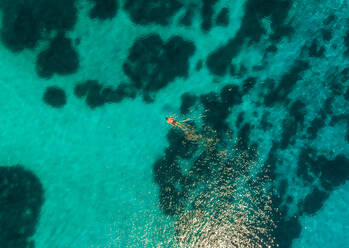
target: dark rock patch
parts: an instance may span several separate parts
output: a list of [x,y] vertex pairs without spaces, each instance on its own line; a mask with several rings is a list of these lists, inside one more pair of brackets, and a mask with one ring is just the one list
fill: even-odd
[[53,74],[66,75],[75,73],[78,69],[79,65],[79,58],[77,53],[74,49],[70,38],[66,38],[63,33],[59,33],[51,42],[47,50],[42,51],[37,57],[36,68],[38,75],[45,78],[50,78]]
[[263,65],[255,65],[257,66],[253,66],[252,70],[253,68],[253,71],[261,71],[266,67]]
[[36,226],[40,216],[41,208],[44,202],[44,192],[43,187],[39,179],[31,172],[25,169],[21,166],[13,166],[9,167],[0,167],[0,224],[2,228],[0,235],[0,246],[6,248],[20,248],[35,247],[34,241],[30,240],[36,230]]
[[227,107],[231,107],[238,104],[242,103],[242,92],[241,94],[239,87],[236,85],[230,84],[223,87],[220,93],[220,95],[223,105],[224,103]]
[[111,19],[117,14],[118,7],[118,1],[116,0],[89,0],[94,2],[95,6],[90,10],[89,15],[91,19],[97,18],[102,20]]
[[181,97],[182,103],[180,109],[182,115],[185,115],[189,113],[190,112],[190,108],[194,106],[196,102],[196,96],[189,93],[184,93]]
[[280,196],[283,196],[288,192],[286,191],[288,187],[288,183],[287,179],[282,179],[279,185],[278,192]]
[[229,25],[229,9],[227,8],[222,8],[218,15],[217,16],[216,21],[216,25],[220,26],[224,26],[224,27]]
[[245,151],[243,150],[248,150],[249,146],[250,137],[251,129],[251,125],[247,123],[239,130],[237,137],[238,146],[240,150]]
[[189,58],[194,54],[195,46],[192,42],[183,40],[180,36],[174,36],[164,43],[158,34],[151,34],[151,35],[137,39],[130,49],[127,60],[123,65],[123,69],[125,73],[132,81],[132,85],[140,91],[142,91],[144,96],[151,95],[164,87],[178,77],[187,77],[189,68]]
[[194,12],[193,9],[188,9],[183,16],[180,20],[179,23],[185,26],[190,26],[192,24],[192,20],[194,16]]
[[274,235],[276,239],[275,242],[278,246],[279,247],[283,247],[287,248],[292,247],[292,243],[293,239],[295,239],[299,237],[302,229],[302,227],[299,221],[299,215],[292,216],[291,218],[287,220],[287,218],[283,215],[285,214],[280,214],[280,216],[275,217],[275,219],[274,223],[275,223],[277,227],[275,229]]
[[244,121],[244,112],[240,112],[237,118],[235,126],[238,128],[240,128],[241,124],[242,125]]
[[309,138],[313,140],[317,137],[317,134],[320,129],[325,126],[325,120],[321,117],[316,117],[311,121],[310,125],[307,130],[308,135],[309,133]]
[[[225,75],[229,67],[234,56],[238,54],[240,46],[231,40],[231,42],[229,42],[225,45],[222,46],[218,48],[210,54],[209,55],[206,61],[206,65],[210,71],[212,73],[216,75],[221,76]],[[231,69],[231,73],[233,72]]]
[[296,100],[291,106],[289,111],[290,115],[294,118],[296,122],[303,126],[304,124],[304,118],[306,114],[306,105],[300,100]]
[[99,81],[91,80],[90,80],[84,83],[77,84],[75,88],[74,87],[74,92],[75,96],[80,97],[80,98],[86,95],[87,95],[86,99],[86,103],[89,107],[94,108],[99,107],[105,104],[105,100],[101,93],[103,86],[97,82]]
[[75,6],[75,0],[63,0],[59,1],[53,0],[47,0],[45,1],[2,1],[1,5],[2,11],[3,9],[1,35],[2,41],[7,48],[14,52],[19,52],[25,49],[32,49],[37,46],[38,41],[45,38],[53,31],[63,32],[71,29],[77,21],[77,10]]
[[245,94],[249,92],[255,85],[257,81],[257,78],[253,77],[248,77],[250,78],[245,79],[242,86],[243,90],[244,95]]
[[77,46],[81,43],[81,38],[76,38],[74,41],[74,45]]
[[345,100],[349,101],[349,86],[346,90],[346,91],[344,95]]
[[121,101],[125,98],[130,97],[128,98],[133,98],[136,96],[136,92],[133,88],[126,84],[121,84],[115,89],[108,87],[103,88],[103,85],[96,80],[89,80],[82,83],[77,84],[74,89],[74,95],[79,98],[82,98],[86,96],[86,103],[89,107],[93,109],[97,107],[100,107],[107,103],[116,103]]
[[288,196],[286,199],[286,203],[288,203],[288,204],[293,202],[293,200],[294,200],[292,196]]
[[312,57],[321,57],[323,56],[325,52],[325,48],[323,46],[319,46],[318,42],[315,38],[309,48],[309,56]]
[[236,65],[232,65],[234,64],[230,65],[229,72],[231,76],[235,76],[237,74],[237,70]]
[[284,22],[287,17],[293,1],[280,1],[274,0],[266,2],[262,2],[258,0],[249,0],[246,4],[245,10],[244,25],[244,34],[250,36],[251,39],[256,42],[260,40],[261,36],[266,33],[258,21],[260,18],[269,17],[271,18],[271,27],[274,32],[272,38],[276,39],[285,28]]
[[49,86],[51,87],[47,87],[43,96],[43,99],[45,103],[51,106],[56,108],[60,108],[64,106],[66,103],[66,95],[64,90],[56,86]]
[[200,99],[205,109],[205,114],[203,117],[204,122],[208,125],[210,126],[219,133],[221,133],[228,130],[229,128],[226,122],[225,121],[229,114],[229,110],[226,105],[226,104],[221,102],[218,95],[215,93],[208,93],[210,94],[202,95]]
[[320,177],[323,187],[328,190],[332,190],[333,188],[341,185],[345,183],[349,178],[349,159],[348,159],[342,155],[337,155],[334,160],[327,160],[324,156],[320,156],[317,162],[319,168],[314,168],[314,172],[321,176]]
[[336,74],[332,76],[335,77],[329,82],[329,86],[334,96],[339,96],[343,94],[343,87],[341,83],[342,80],[338,78],[340,78],[336,72]]
[[288,102],[287,95],[291,92],[297,81],[301,79],[301,73],[308,69],[310,67],[309,63],[301,60],[296,60],[289,71],[285,74],[282,77],[278,85],[272,89],[270,91],[265,97],[264,100],[264,104],[267,106],[271,106],[279,102]]
[[305,199],[304,200],[303,207],[303,211],[308,214],[313,214],[320,210],[325,201],[329,196],[329,194],[328,193],[323,191],[316,188],[308,195],[307,195]]
[[290,118],[285,119],[283,122],[283,128],[282,137],[280,143],[280,148],[283,149],[287,148],[289,144],[294,144],[296,135],[299,128],[300,127],[304,126],[304,117],[306,113],[305,109],[305,105],[302,101],[298,100],[295,100],[290,107],[289,114],[290,112]]
[[333,113],[332,104],[334,100],[334,98],[335,97],[332,96],[328,97],[325,101],[323,106],[320,112],[321,116],[325,118],[326,116],[334,114]]
[[212,25],[212,19],[214,12],[214,6],[218,0],[202,0],[203,3],[201,11],[202,21],[201,26],[202,30],[207,31],[211,29]]
[[346,68],[342,70],[341,74],[343,77],[343,81],[345,82],[349,80],[349,68]]
[[194,141],[188,140],[183,133],[184,132],[178,132],[173,129],[171,130],[170,130],[167,136],[168,139],[170,143],[169,150],[167,154],[171,154],[176,157],[181,158],[191,158],[198,148],[198,144]]
[[295,140],[295,137],[297,133],[297,122],[292,118],[288,118],[290,119],[285,119],[283,122],[283,129],[282,136],[280,144],[280,148],[282,149],[286,149],[290,144],[294,144]]
[[323,25],[328,25],[334,22],[336,18],[334,14],[329,15],[326,19],[325,19],[323,23],[325,24]]
[[247,73],[247,69],[245,65],[241,64],[239,68],[239,72],[238,70],[237,76],[242,77]]
[[324,41],[330,41],[332,38],[332,33],[330,29],[322,29],[322,36]]
[[182,176],[181,169],[178,163],[175,161],[168,158],[162,158],[157,160],[153,166],[154,179],[155,183],[159,184],[160,186],[164,186],[168,184],[174,184],[180,180]]
[[307,182],[311,183],[313,182],[315,178],[313,173],[312,172],[312,166],[313,160],[312,160],[315,156],[315,152],[314,150],[309,148],[304,148],[300,153],[298,158],[297,171],[297,176],[304,179]]
[[280,41],[281,39],[285,37],[289,37],[293,34],[294,30],[292,26],[283,25],[283,26],[278,27],[275,31],[273,35],[270,37],[272,41],[276,43]]
[[308,149],[304,149],[300,154],[298,164],[297,174],[303,177],[306,181],[312,182],[311,178],[315,176],[319,178],[323,187],[327,190],[333,190],[334,188],[343,184],[349,179],[349,159],[342,155],[338,155],[332,160],[328,160],[326,157],[322,156],[315,157],[314,151]]
[[349,113],[347,114],[343,114],[333,115],[332,114],[331,119],[329,123],[330,126],[333,126],[340,122],[342,122],[347,123],[349,120]]
[[172,17],[176,14],[179,9],[181,9],[182,5],[178,0],[164,0],[160,1],[156,0],[146,0],[148,1],[140,0],[126,0],[123,7],[129,14],[132,21],[137,24],[144,25],[151,24],[168,25]]
[[266,52],[271,53],[275,53],[277,50],[277,46],[274,44],[270,45],[266,50]]
[[272,122],[271,124],[268,120],[269,113],[265,112],[264,111],[262,118],[260,125],[261,125],[261,128],[265,131],[273,127]]
[[20,51],[26,48],[31,49],[35,47],[37,43],[41,38],[41,31],[36,19],[31,12],[31,6],[23,6],[19,7],[16,14],[16,12],[12,14],[10,10],[4,12],[3,17],[3,25],[1,35],[2,41],[6,47],[14,52]]
[[344,44],[346,48],[344,52],[345,57],[346,56],[349,56],[349,29],[344,37]]
[[202,60],[199,60],[196,65],[196,70],[198,71],[202,69],[203,64]]
[[230,65],[232,60],[240,51],[245,39],[252,43],[260,42],[261,38],[266,32],[261,23],[259,18],[270,17],[272,21],[271,27],[274,33],[270,39],[277,41],[291,32],[291,28],[286,26],[284,22],[288,15],[288,12],[291,7],[292,1],[289,0],[285,1],[272,0],[267,2],[260,2],[260,0],[249,0],[245,5],[245,14],[242,20],[242,23],[236,35],[232,38],[224,45],[218,48],[207,57],[206,64],[211,73],[220,76],[225,75]]

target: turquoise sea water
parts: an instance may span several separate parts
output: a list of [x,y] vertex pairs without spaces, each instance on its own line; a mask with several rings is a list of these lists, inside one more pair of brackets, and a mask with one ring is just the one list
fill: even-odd
[[[349,248],[349,2],[345,0],[237,0],[146,0],[14,0],[0,0],[0,248],[45,247],[65,248],[98,247],[312,247]],[[187,128],[171,127],[164,119],[170,116],[183,123]]]

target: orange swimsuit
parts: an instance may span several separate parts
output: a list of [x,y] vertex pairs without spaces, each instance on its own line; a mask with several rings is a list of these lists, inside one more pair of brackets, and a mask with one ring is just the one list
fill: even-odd
[[170,117],[167,117],[165,118],[166,120],[169,124],[174,126],[175,124],[176,126],[177,121],[174,119]]
[[180,128],[184,131],[188,130],[187,129],[183,124],[177,121],[173,118],[169,117],[167,117],[165,118],[168,123],[173,126],[176,126]]

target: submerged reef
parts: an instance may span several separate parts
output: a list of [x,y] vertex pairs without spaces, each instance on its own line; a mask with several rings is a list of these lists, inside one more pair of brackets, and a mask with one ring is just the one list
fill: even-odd
[[331,191],[336,187],[341,185],[345,183],[349,178],[349,159],[342,155],[337,155],[334,159],[330,160],[323,156],[315,156],[315,151],[310,149],[304,149],[300,154],[299,158],[297,174],[302,177],[307,181],[312,182],[314,177],[320,179],[321,184],[324,189]]
[[222,8],[218,15],[217,16],[216,21],[216,25],[221,26],[228,26],[229,24],[229,9],[227,8]]
[[58,108],[59,108],[63,107],[66,103],[67,102],[66,97],[67,99],[66,94],[64,90],[56,86],[49,86],[51,87],[47,87],[43,96],[43,101],[47,104],[53,107]]
[[41,183],[37,176],[22,166],[19,165],[15,166],[0,166],[0,223],[3,228],[0,234],[0,247],[12,247],[21,248],[34,247],[34,241],[30,239],[34,234],[36,230],[36,226],[39,219],[41,208],[44,202],[44,191]]
[[123,69],[126,75],[132,80],[132,84],[137,90],[142,92],[144,97],[145,101],[150,102],[154,100],[152,96],[157,91],[161,89],[178,77],[187,77],[189,69],[189,58],[195,53],[195,47],[194,43],[185,40],[179,36],[173,36],[168,41],[164,42],[158,34],[153,33],[145,37],[140,37],[133,43],[126,61],[123,65]]
[[89,0],[94,2],[94,7],[90,10],[89,15],[91,19],[97,18],[102,20],[111,19],[115,16],[116,16],[118,9],[119,5],[118,4],[118,0]]
[[219,1],[215,0],[203,0],[202,2],[202,6],[201,11],[202,21],[201,26],[202,30],[207,31],[211,29],[212,23],[212,19],[214,12],[214,8],[215,4]]
[[119,102],[128,97],[133,98],[136,96],[136,92],[134,88],[127,84],[119,84],[115,89],[111,87],[103,87],[103,85],[96,80],[89,80],[82,83],[78,83],[74,89],[74,95],[79,98],[87,97],[85,99],[86,103],[91,109],[102,106],[107,103],[115,103]]
[[42,51],[38,56],[37,61],[36,67],[38,75],[45,78],[50,78],[54,74],[67,75],[76,72],[79,66],[79,58],[77,53],[74,49],[71,39],[65,37],[63,33],[59,33],[51,42],[47,50]]
[[0,7],[3,11],[2,20],[1,35],[2,41],[7,48],[14,52],[19,52],[25,49],[32,49],[36,47],[39,41],[46,38],[53,31],[62,32],[72,29],[77,20],[77,10],[75,6],[75,0],[62,0],[58,1],[54,0],[46,0],[32,1],[34,0],[18,1],[5,0],[1,2]]
[[293,29],[285,23],[289,11],[292,5],[290,0],[284,1],[273,0],[266,3],[258,0],[248,0],[245,4],[245,12],[240,27],[235,36],[229,39],[227,43],[219,47],[207,57],[206,64],[211,73],[220,76],[222,76],[226,74],[233,58],[238,55],[241,50],[242,45],[247,41],[250,44],[254,44],[260,42],[261,38],[267,31],[263,28],[259,19],[265,17],[271,17],[271,26],[273,33],[270,38],[276,42],[280,40],[283,36],[288,36]]
[[264,100],[264,104],[267,106],[271,106],[278,103],[284,103],[288,105],[289,101],[287,97],[293,89],[298,80],[301,79],[301,73],[307,70],[310,66],[308,62],[300,60],[296,60],[290,69],[287,73],[283,75],[278,85],[270,89],[269,93],[265,96]]
[[171,17],[176,14],[176,13],[182,6],[181,2],[177,0],[164,0],[160,1],[156,0],[149,0],[145,1],[141,0],[126,0],[123,7],[125,11],[129,13],[131,19],[134,23],[143,25],[152,24],[167,25],[169,22]]

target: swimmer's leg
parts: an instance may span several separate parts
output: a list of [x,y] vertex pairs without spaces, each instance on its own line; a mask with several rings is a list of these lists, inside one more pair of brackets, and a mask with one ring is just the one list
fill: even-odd
[[191,118],[187,118],[187,119],[180,121],[181,123],[193,120]]
[[177,122],[176,125],[177,126],[183,130],[183,131],[187,131],[188,129],[186,126],[181,123]]

